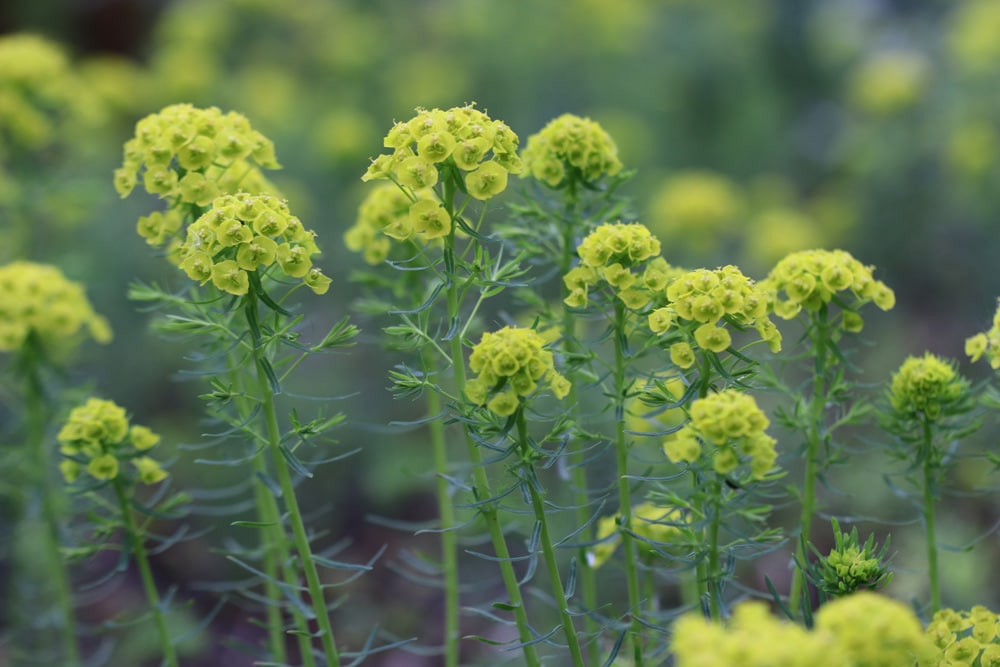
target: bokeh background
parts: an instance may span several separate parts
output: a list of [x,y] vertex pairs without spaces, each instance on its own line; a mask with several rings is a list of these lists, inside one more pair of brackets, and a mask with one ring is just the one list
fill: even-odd
[[[366,190],[359,178],[394,120],[407,120],[415,107],[450,107],[473,101],[526,138],[560,113],[573,113],[598,120],[616,140],[623,163],[637,173],[625,188],[638,218],[660,235],[668,262],[690,267],[735,264],[759,279],[789,250],[842,247],[869,265],[897,292],[893,312],[869,316],[858,352],[859,382],[879,386],[908,354],[928,350],[956,360],[971,379],[985,380],[989,371],[961,360],[964,338],[988,328],[1000,289],[1000,4],[993,0],[537,0],[527,3],[480,0],[76,0],[8,0],[0,5],[1,36],[30,31],[59,45],[66,57],[50,66],[44,128],[29,143],[19,139],[11,65],[0,66],[0,262],[20,257],[57,264],[72,278],[83,281],[97,310],[109,318],[116,335],[112,347],[86,346],[72,372],[178,443],[198,440],[201,386],[177,377],[184,364],[185,345],[162,340],[148,331],[150,317],[125,297],[132,280],[179,284],[179,275],[151,252],[135,232],[135,219],[157,206],[151,198],[118,199],[110,178],[136,120],[176,101],[239,111],[275,143],[283,170],[273,177],[325,251],[319,263],[336,281],[330,293],[307,304],[315,331],[349,313],[357,292],[347,278],[363,262],[343,249],[342,239]],[[386,422],[414,417],[412,406],[391,399],[385,374],[395,360],[377,345],[377,324],[355,316],[365,332],[357,351],[309,368],[302,388],[323,396],[347,396],[338,404],[349,416],[336,446],[360,453],[300,489],[318,524],[345,541],[345,558],[367,561],[384,544],[392,545],[376,570],[350,586],[350,611],[337,616],[346,637],[362,637],[376,621],[398,636],[433,633],[435,596],[395,574],[392,564],[405,547],[433,548],[433,541],[401,535],[369,517],[431,520],[434,506],[419,435],[394,433]],[[973,551],[947,551],[942,558],[946,604],[998,603],[1000,587],[992,576],[998,501],[988,493],[970,493],[994,483],[983,466],[958,467],[948,481],[958,492],[942,511],[942,542],[959,548],[984,535]],[[853,466],[834,475],[827,507],[861,519],[862,530],[893,531],[899,571],[890,592],[904,599],[923,596],[923,558],[912,507],[879,479],[878,466]],[[201,539],[185,542],[155,558],[160,579],[193,600],[192,623],[207,613],[215,599],[197,583],[239,578],[209,547],[228,538],[223,528]],[[250,664],[240,652],[218,644],[227,635],[254,642],[255,630],[237,604],[221,609],[206,636],[192,644],[188,665]],[[234,480],[179,450],[174,472],[179,485],[223,487]],[[120,591],[81,610],[94,619],[135,602],[127,581]],[[116,647],[112,664],[141,664],[144,643]],[[432,665],[435,659],[398,653],[381,658],[384,665]],[[774,579],[787,567],[787,553],[759,565]],[[205,499],[197,524],[227,510]],[[998,433],[987,423],[974,444],[988,448]],[[871,436],[859,433],[854,445],[864,461]]]

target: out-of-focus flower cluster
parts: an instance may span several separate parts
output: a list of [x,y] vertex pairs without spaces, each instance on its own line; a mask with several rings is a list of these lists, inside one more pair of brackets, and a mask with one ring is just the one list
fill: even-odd
[[665,260],[656,257],[660,254],[660,242],[644,225],[637,223],[607,223],[600,225],[581,241],[577,249],[581,263],[562,278],[569,291],[564,303],[575,308],[583,308],[587,306],[590,289],[596,287],[603,282],[613,288],[615,295],[630,308],[639,309],[649,302],[653,292],[664,288],[673,274]]
[[1000,304],[994,314],[991,328],[987,331],[974,335],[965,341],[965,353],[975,362],[984,357],[994,369],[1000,369]]
[[935,614],[927,626],[926,633],[938,650],[938,652],[919,662],[920,667],[996,667],[1000,665],[1000,617],[984,606],[975,606],[968,610],[941,609]]
[[700,253],[717,247],[720,238],[731,232],[742,210],[742,197],[736,184],[722,174],[700,170],[692,170],[673,173],[654,191],[648,208],[649,224],[669,244],[679,243]]
[[30,336],[35,336],[48,352],[59,353],[70,349],[82,338],[81,331],[85,329],[97,342],[106,343],[111,340],[111,331],[108,322],[94,311],[81,284],[67,279],[59,269],[53,266],[24,261],[15,261],[0,268],[0,351],[19,350]]
[[[685,322],[698,325],[693,330],[693,341],[702,349],[717,353],[727,350],[732,342],[731,333],[719,323],[725,320],[740,328],[754,328],[774,353],[781,349],[781,334],[768,315],[768,300],[766,292],[734,266],[729,265],[715,270],[701,269],[686,273],[673,280],[666,288],[667,305],[653,310],[648,317],[649,328],[657,335],[669,334],[677,325]],[[683,369],[694,364],[694,354],[690,339],[672,344],[670,354],[674,363]]]
[[[688,527],[690,516],[680,508],[660,506],[649,501],[635,505],[631,510],[631,525],[626,528],[637,537],[636,542],[640,555],[649,558],[653,558],[659,555],[658,551],[669,550],[671,543],[689,540]],[[599,542],[587,551],[587,563],[593,568],[598,568],[609,560],[621,542],[621,514],[603,517],[598,521],[596,538]]]
[[324,294],[332,281],[313,265],[311,257],[319,252],[313,232],[304,228],[300,220],[291,214],[285,202],[269,195],[238,194],[221,196],[213,201],[211,208],[188,227],[186,240],[177,250],[178,266],[192,279],[205,283],[210,280],[221,290],[236,295],[248,294],[249,288],[249,273],[277,264],[288,277],[299,278],[317,294]]
[[597,122],[571,114],[564,114],[549,122],[540,132],[529,137],[526,147],[521,156],[526,168],[524,175],[529,175],[553,188],[557,188],[573,179],[575,174],[585,182],[591,183],[605,176],[613,176],[621,170],[622,164],[618,157],[617,147],[608,133]]
[[934,420],[947,413],[949,408],[961,402],[968,394],[969,384],[956,370],[953,364],[930,353],[926,353],[921,357],[908,357],[892,377],[889,396],[892,407],[897,413],[908,418],[918,418],[921,414],[925,420]]
[[486,404],[491,411],[500,416],[510,416],[518,409],[521,399],[535,392],[540,382],[546,383],[557,398],[563,399],[570,391],[570,382],[555,370],[552,352],[544,348],[545,341],[534,329],[506,327],[496,332],[486,332],[471,352],[469,360],[470,369],[479,375],[467,382],[465,389],[466,397],[477,405]]
[[113,402],[92,397],[83,405],[73,409],[57,437],[63,457],[60,468],[67,482],[74,483],[84,470],[95,479],[103,481],[116,479],[121,472],[121,463],[131,462],[139,479],[146,484],[154,484],[164,479],[167,475],[156,460],[144,454],[160,442],[160,436],[144,426],[130,423],[124,409]]
[[430,188],[407,193],[393,184],[380,184],[370,191],[360,205],[355,223],[344,233],[344,241],[347,248],[353,252],[361,252],[366,262],[373,265],[384,261],[390,254],[391,240],[419,242],[442,238],[450,234],[451,222],[447,213]]
[[810,631],[801,626],[772,617],[764,603],[755,601],[741,603],[734,610],[732,618],[724,626],[704,618],[701,614],[691,613],[681,617],[674,625],[672,648],[678,667],[707,667],[719,665],[736,665],[754,667],[910,667],[918,660],[925,659],[932,649],[916,616],[905,604],[870,592],[859,592],[824,604],[816,613],[814,628]]
[[217,196],[242,191],[257,193],[273,190],[257,167],[278,169],[273,143],[251,127],[246,117],[236,112],[224,113],[215,107],[200,109],[188,104],[175,104],[142,119],[136,124],[135,136],[124,144],[123,166],[115,171],[114,180],[116,189],[122,197],[128,196],[136,186],[140,175],[146,191],[170,202],[172,206],[187,204],[202,207],[208,206]]
[[[842,326],[846,331],[859,331],[864,324],[856,309],[871,301],[882,310],[890,310],[895,304],[895,295],[891,288],[873,277],[873,268],[862,264],[844,250],[808,250],[790,254],[780,261],[760,285],[770,293],[774,313],[784,319],[793,319],[803,308],[816,312],[836,295],[846,307],[843,313]],[[849,292],[853,298],[848,300],[842,292]]]
[[397,122],[384,139],[384,147],[393,149],[393,153],[381,155],[372,162],[361,180],[389,178],[413,191],[434,187],[438,183],[441,169],[451,167],[462,180],[462,186],[469,195],[480,200],[488,200],[506,189],[509,174],[519,174],[524,167],[517,153],[518,137],[504,122],[492,119],[471,105],[445,110],[436,109],[428,110],[418,109],[417,115],[406,122]]
[[666,438],[663,451],[672,462],[696,462],[701,458],[706,445],[711,453],[713,469],[719,474],[729,474],[743,462],[749,462],[751,476],[755,479],[762,479],[772,468],[776,460],[775,439],[765,433],[770,422],[751,396],[732,388],[695,400],[689,408],[690,422],[684,428]]

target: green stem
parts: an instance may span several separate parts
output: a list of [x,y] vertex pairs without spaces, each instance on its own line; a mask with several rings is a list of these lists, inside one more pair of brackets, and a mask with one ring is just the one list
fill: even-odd
[[811,527],[816,508],[816,480],[819,470],[819,460],[820,446],[824,436],[824,416],[827,399],[826,378],[828,360],[827,348],[830,343],[828,330],[827,309],[824,304],[811,319],[811,335],[815,357],[812,393],[809,404],[809,419],[806,431],[805,471],[802,490],[799,538],[796,550],[798,565],[794,568],[792,582],[789,595],[789,607],[793,614],[798,614],[805,594],[805,569],[807,564]]
[[[56,597],[56,602],[62,616],[61,639],[63,646],[65,664],[69,667],[77,667],[81,662],[76,637],[75,613],[68,570],[59,550],[60,546],[59,531],[60,521],[57,492],[59,488],[53,482],[50,468],[51,454],[45,446],[44,436],[45,420],[44,396],[37,366],[33,357],[28,362],[26,396],[27,441],[30,452],[35,458],[35,465],[48,544],[47,562]],[[28,352],[35,358],[35,351]]]
[[540,527],[540,540],[554,598],[558,606],[563,631],[569,647],[574,666],[581,667],[585,664],[577,634],[569,608],[548,526],[544,505],[539,489],[539,482],[530,463],[532,451],[529,441],[523,405],[518,408],[516,416],[518,444],[522,457],[525,478],[524,482],[528,488],[536,521]]
[[[429,425],[435,466],[437,499],[440,519],[442,562],[445,588],[445,628],[444,633],[445,667],[456,667],[459,663],[459,641],[460,637],[459,614],[459,586],[457,536],[454,531],[455,521],[455,512],[450,493],[450,485],[446,476],[448,472],[448,461],[444,423],[442,419],[434,419]],[[427,393],[427,402],[430,415],[438,415],[443,410],[440,394],[434,390]],[[425,363],[429,374],[436,374],[437,370],[436,356],[428,353],[425,357]]]
[[120,506],[131,548],[132,554],[135,558],[146,595],[151,608],[154,621],[163,651],[163,660],[170,667],[178,667],[178,661],[175,649],[168,632],[159,597],[143,542],[143,537],[139,532],[136,527],[130,504],[125,492],[124,486],[120,477],[115,477],[113,484]]
[[935,495],[934,490],[935,482],[934,478],[935,466],[933,447],[933,435],[930,422],[925,419],[923,423],[924,452],[923,475],[923,497],[924,505],[923,509],[926,532],[927,552],[931,601],[930,616],[940,610],[941,606],[938,561],[938,552],[935,531]]
[[[292,530],[294,544],[298,554],[301,568],[305,575],[311,602],[316,618],[327,667],[339,667],[340,662],[324,594],[296,496],[288,464],[282,451],[281,439],[274,399],[274,393],[265,370],[266,361],[264,348],[260,340],[255,339],[253,352],[256,366],[262,413],[266,426],[268,444]],[[257,317],[257,294],[252,292],[247,298],[247,315],[253,331],[260,329]],[[283,529],[278,536],[284,542],[286,538]]]
[[642,608],[638,578],[636,547],[631,532],[631,492],[628,477],[629,448],[625,432],[625,403],[626,395],[625,350],[625,306],[619,299],[615,299],[614,344],[615,361],[614,374],[614,405],[616,424],[616,436],[615,440],[619,494],[619,508],[622,542],[625,559],[629,607],[632,618],[630,630],[635,667],[643,667],[642,626],[639,620]]
[[[575,438],[571,441],[569,456],[577,526],[584,526],[590,519],[590,499],[588,491],[585,457],[581,439]],[[581,546],[577,552],[578,578],[582,592],[584,606],[588,612],[584,618],[584,628],[588,637],[597,637],[600,631],[600,625],[592,615],[597,607],[596,573],[588,562],[587,546]],[[571,181],[570,190],[567,194],[566,219],[563,226],[562,249],[560,260],[560,276],[564,276],[571,268],[575,250],[575,209],[576,197],[575,182]],[[562,315],[562,340],[564,355],[571,356],[577,353],[576,336],[576,316],[564,305]],[[571,384],[566,400],[578,422],[580,414],[579,396],[577,390],[576,373],[571,371],[569,365],[565,364],[566,374]],[[600,641],[591,641],[588,645],[589,664],[600,665]],[[581,534],[582,542],[591,542],[595,536],[593,526],[588,526]],[[569,290],[563,283],[562,294],[564,299],[568,296]]]
[[721,481],[716,474],[710,486],[710,496],[708,506],[710,512],[709,523],[709,541],[707,583],[711,619],[718,621],[722,619],[721,604],[721,586],[722,574],[720,569],[719,536],[721,521]]
[[[528,621],[526,611],[501,524],[496,503],[480,505],[479,510],[487,526],[512,608],[526,663],[530,667],[539,667],[540,663]],[[455,223],[454,201],[457,187],[450,177],[444,184],[443,204],[453,223],[444,248],[447,284],[446,290],[449,328],[457,333],[449,340],[456,396],[460,402],[464,398],[466,378],[463,344],[457,325],[460,306],[455,254]],[[477,501],[493,498],[493,494],[479,448],[470,433],[467,424],[463,422],[464,439],[472,469],[474,492]]]
[[[698,610],[702,609],[702,601],[712,597],[709,585],[709,568],[704,558],[699,558],[695,571],[695,578],[694,587],[697,592]],[[707,353],[699,349],[699,356],[698,399],[707,398],[710,388],[711,368],[711,361]],[[691,480],[693,494],[698,498],[701,482],[697,470],[692,470]],[[706,506],[702,503],[698,509],[705,513]],[[702,530],[702,539],[705,540],[704,529]]]

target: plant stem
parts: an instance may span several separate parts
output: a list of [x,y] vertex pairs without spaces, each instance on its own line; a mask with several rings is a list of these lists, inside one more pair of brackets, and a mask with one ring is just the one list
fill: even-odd
[[[536,521],[540,527],[540,540],[554,598],[558,606],[563,631],[569,647],[573,662],[576,667],[583,667],[584,661],[578,638],[562,583],[554,548],[551,539],[543,501],[539,489],[539,482],[530,463],[524,463],[525,483],[528,488]],[[531,461],[532,450],[528,440],[528,434],[523,405],[518,408],[516,416],[518,444],[523,461]]]
[[163,652],[163,660],[170,667],[179,667],[175,648],[169,635],[158,592],[154,581],[143,541],[143,537],[137,530],[129,501],[120,477],[115,477],[113,484],[120,506],[132,552],[138,567],[143,585],[151,610]]
[[721,481],[716,473],[710,486],[710,496],[708,506],[710,512],[709,525],[709,541],[708,566],[706,587],[708,592],[711,619],[718,621],[722,620],[721,603],[721,575],[719,563],[719,533],[721,522]]
[[[499,522],[497,504],[491,502],[478,506],[487,526],[512,608],[526,663],[530,667],[536,667],[540,665],[534,640],[528,621],[516,574],[513,567],[502,526]],[[443,204],[452,222],[451,230],[445,241],[445,261],[447,284],[447,301],[449,329],[455,332],[449,341],[456,398],[463,401],[466,382],[465,364],[462,337],[457,333],[461,330],[457,325],[460,307],[455,254],[455,232],[456,226],[454,204],[456,185],[450,177],[444,183]],[[472,437],[467,424],[463,422],[464,439],[472,467],[475,501],[491,499],[493,494],[478,445]]]
[[[313,610],[315,614],[327,667],[339,667],[340,663],[324,594],[297,500],[288,464],[282,451],[281,434],[278,423],[273,390],[265,370],[266,359],[263,345],[255,336],[253,352],[256,367],[262,414],[266,425],[268,444],[292,530],[294,544],[298,554],[301,568],[305,575]],[[254,332],[260,327],[257,318],[257,294],[252,292],[247,298],[247,316],[251,323],[251,328]],[[279,534],[271,533],[284,541],[286,537],[283,530]]]
[[614,372],[614,407],[616,423],[616,435],[615,439],[619,494],[619,509],[622,543],[625,559],[629,607],[632,618],[630,630],[635,667],[643,667],[642,627],[639,620],[642,608],[638,579],[636,547],[631,532],[631,492],[628,477],[629,448],[625,433],[626,376],[625,371],[625,306],[619,299],[615,299],[614,342],[615,363]]
[[923,475],[923,497],[924,505],[923,509],[926,533],[928,566],[931,601],[930,615],[934,614],[941,609],[938,562],[938,552],[935,531],[935,488],[934,478],[935,466],[933,446],[933,435],[930,422],[924,418],[923,423],[923,446],[924,450]]
[[75,613],[69,574],[59,551],[60,544],[59,533],[60,519],[58,509],[57,487],[53,482],[50,467],[51,456],[44,442],[45,418],[44,396],[37,361],[37,352],[32,350],[28,352],[25,402],[26,402],[27,445],[34,458],[49,551],[46,560],[55,590],[56,600],[63,622],[61,634],[66,667],[77,667],[81,663],[76,637]]
[[[585,464],[585,454],[581,447],[573,446],[569,454],[572,486],[577,525],[584,526],[590,519],[590,501]],[[578,576],[587,613],[584,618],[584,628],[588,636],[596,639],[601,627],[592,615],[597,606],[597,591],[595,571],[588,562],[586,546],[581,546],[577,552]],[[575,214],[576,196],[575,181],[571,181],[567,199],[560,260],[560,276],[564,276],[570,270],[575,252]],[[562,344],[565,357],[572,356],[577,352],[576,337],[576,316],[564,303],[562,314]],[[580,405],[575,375],[567,363],[564,369],[570,382],[570,389],[566,399],[579,422]],[[591,640],[588,645],[589,664],[600,665],[600,642]],[[594,531],[591,525],[580,534],[584,543],[594,540]],[[569,294],[569,289],[563,283],[561,296],[565,299]],[[575,437],[570,444],[575,445],[581,441]]]
[[797,564],[794,569],[789,598],[789,608],[793,614],[798,614],[805,594],[805,570],[807,563],[812,520],[816,509],[816,496],[815,485],[819,467],[819,455],[820,445],[824,437],[824,416],[827,399],[826,380],[828,358],[827,349],[830,344],[827,314],[827,306],[823,305],[810,319],[810,335],[813,344],[814,360],[813,388],[808,407],[809,417],[806,432],[805,471],[802,490],[799,539],[796,551]]
[[[450,484],[446,476],[448,471],[448,461],[444,423],[442,419],[434,419],[429,425],[435,466],[437,499],[440,519],[442,563],[445,588],[445,624],[444,633],[445,667],[456,667],[459,663],[459,577],[458,570],[457,537],[454,531],[455,521],[455,513],[450,494]],[[427,393],[427,404],[430,415],[439,415],[442,409],[441,395],[434,390]],[[435,354],[427,354],[424,359],[429,374],[435,374],[438,369]]]

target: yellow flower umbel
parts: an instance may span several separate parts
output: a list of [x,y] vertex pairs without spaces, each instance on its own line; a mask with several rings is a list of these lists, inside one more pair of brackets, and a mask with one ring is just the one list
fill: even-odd
[[393,149],[392,154],[383,154],[374,160],[361,180],[390,179],[412,192],[436,186],[443,170],[452,170],[461,179],[464,191],[475,199],[488,200],[506,189],[509,174],[519,174],[523,167],[517,152],[519,137],[502,121],[491,119],[472,105],[447,109],[418,109],[415,117],[406,122],[397,122],[383,141],[384,147]]
[[596,122],[570,114],[564,114],[549,123],[538,133],[530,136],[522,156],[526,169],[522,176],[531,176],[553,188],[557,188],[573,181],[592,183],[604,176],[613,176],[621,170],[622,165],[618,157],[615,143],[603,128]]
[[685,340],[671,345],[671,360],[682,369],[694,365],[693,343],[704,350],[719,354],[729,348],[732,341],[730,332],[720,324],[725,321],[741,329],[754,328],[774,353],[781,349],[781,334],[767,315],[768,300],[766,292],[734,266],[727,266],[715,270],[701,269],[686,273],[673,280],[665,290],[667,305],[653,310],[648,317],[649,328],[657,335],[669,335],[679,326],[683,330]]
[[943,609],[934,614],[926,629],[926,634],[934,646],[925,659],[919,660],[920,667],[937,667],[942,664],[957,667],[997,667],[1000,663],[1000,617],[984,606],[974,606],[969,610],[956,611],[952,609]]
[[726,625],[708,620],[700,613],[690,612],[679,618],[674,624],[671,651],[675,657],[677,667],[713,667],[717,666],[768,667],[875,667],[866,663],[852,663],[833,637],[825,633],[810,632],[800,625],[778,619],[771,615],[766,604],[759,601],[746,601],[737,605]]
[[832,636],[833,642],[844,655],[841,664],[862,667],[911,667],[917,661],[925,658],[930,647],[919,620],[909,606],[901,602],[867,591],[860,591],[824,604],[815,615],[814,634]]
[[111,330],[106,320],[94,312],[82,285],[69,280],[54,266],[24,261],[15,261],[0,268],[0,352],[20,350],[29,337],[35,337],[47,352],[57,354],[72,348],[83,336],[83,329],[100,344],[111,341]]
[[764,433],[770,422],[751,396],[733,389],[728,389],[694,401],[690,408],[691,423],[665,440],[664,452],[673,463],[684,462],[695,463],[701,458],[705,446],[709,447],[713,468],[719,475],[729,475],[742,463],[749,462],[751,479],[763,479],[774,466],[777,456],[775,449],[775,439]]
[[877,116],[891,116],[916,105],[925,93],[929,79],[930,70],[929,63],[923,55],[915,51],[896,50],[878,53],[862,63],[854,73],[850,82],[850,99],[857,108],[864,112]]
[[466,398],[478,405],[486,404],[489,410],[501,417],[506,417],[515,413],[522,399],[534,393],[542,382],[547,384],[556,398],[563,399],[570,390],[570,382],[555,370],[552,353],[544,348],[544,340],[534,329],[506,327],[496,332],[485,332],[480,342],[473,348],[469,360],[470,369],[478,376],[468,381],[465,388]]
[[143,186],[146,191],[168,201],[171,208],[184,204],[206,207],[218,196],[243,191],[255,193],[274,191],[257,168],[278,169],[273,143],[251,127],[246,117],[234,112],[224,113],[215,107],[200,109],[188,104],[175,104],[144,118],[137,123],[134,137],[125,143],[123,165],[115,171],[114,180],[116,189],[123,198],[129,195],[141,177]]
[[[650,502],[644,502],[632,507],[632,524],[628,529],[638,537],[635,541],[640,554],[650,560],[661,554],[658,550],[670,549],[671,542],[690,541],[687,526],[690,522],[690,516],[678,507],[666,507]],[[602,518],[598,521],[596,539],[600,541],[587,551],[588,566],[597,568],[606,563],[621,543],[621,515],[614,515]]]
[[892,378],[889,396],[892,407],[899,415],[913,419],[921,416],[928,421],[932,421],[947,413],[968,395],[969,383],[957,373],[954,365],[930,353],[925,353],[924,357],[908,357]]
[[332,281],[313,265],[311,257],[319,252],[314,240],[314,233],[304,228],[300,220],[291,214],[285,202],[269,195],[223,195],[212,202],[212,208],[188,227],[186,240],[177,251],[179,266],[190,278],[204,284],[210,280],[220,290],[239,296],[248,294],[251,272],[268,271],[276,264],[287,277],[300,279],[317,294],[324,294]]
[[124,409],[110,401],[92,398],[83,405],[73,409],[57,437],[63,457],[60,468],[67,482],[74,483],[84,470],[92,477],[101,481],[113,480],[122,473],[122,464],[130,462],[135,469],[138,479],[146,484],[154,484],[164,479],[167,475],[156,460],[145,454],[160,441],[158,436],[145,426],[130,424]]
[[667,279],[670,270],[665,261],[655,262],[654,258],[660,253],[660,243],[643,224],[636,223],[613,223],[601,224],[583,240],[577,248],[581,263],[562,278],[570,293],[565,299],[566,304],[574,308],[583,308],[587,306],[590,289],[605,284],[612,288],[614,294],[630,309],[639,310],[649,303],[655,288]]
[[780,261],[761,285],[770,294],[773,313],[784,319],[791,319],[804,309],[815,312],[830,302],[836,294],[840,303],[846,306],[840,325],[846,331],[859,331],[864,323],[857,311],[864,304],[871,302],[886,312],[895,305],[895,293],[882,282],[873,278],[873,268],[862,264],[844,250],[808,250],[790,254]]
[[722,174],[706,171],[693,170],[680,172],[670,175],[653,195],[647,214],[651,226],[663,240],[671,246],[681,244],[700,253],[708,252],[717,248],[721,238],[732,232],[742,209],[742,197],[736,185]]
[[993,369],[1000,369],[1000,300],[998,300],[998,307],[994,314],[991,328],[987,331],[976,335],[966,340],[965,345],[965,352],[974,363],[984,356]]
[[389,256],[392,240],[418,243],[442,238],[450,232],[450,223],[447,214],[430,189],[419,190],[409,194],[392,183],[378,185],[370,191],[359,207],[358,216],[354,225],[344,233],[345,246],[353,252],[360,252],[367,263],[374,265],[383,261]]

